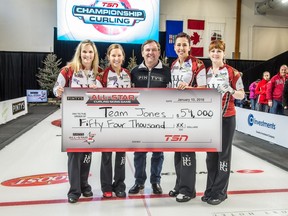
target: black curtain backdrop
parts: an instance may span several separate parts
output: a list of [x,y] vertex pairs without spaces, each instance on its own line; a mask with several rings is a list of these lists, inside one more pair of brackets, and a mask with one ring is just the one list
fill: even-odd
[[[26,96],[26,89],[39,89],[40,87],[37,81],[36,75],[38,72],[38,67],[43,68],[43,62],[48,53],[49,52],[16,52],[0,51],[0,101]],[[243,73],[243,80],[246,92],[248,92],[249,85],[258,78],[262,78],[262,73],[266,70],[270,72],[272,76],[278,73],[279,69],[282,64],[288,64],[288,51],[287,51],[267,61],[243,60],[227,59],[227,63]],[[71,60],[74,54],[76,46],[78,45],[79,41],[74,42],[62,41],[57,41],[57,29],[54,27],[54,53],[57,55],[58,59],[62,59],[62,66],[66,65],[67,62]],[[127,67],[130,58],[133,50],[137,60],[137,64],[140,64],[143,60],[141,53],[141,45],[137,44],[121,44],[125,50],[126,56],[124,67]],[[111,43],[96,43],[95,43],[99,52],[99,59],[104,59],[106,54],[106,50]],[[159,32],[159,41],[162,49],[161,54],[162,56],[165,49],[165,44],[166,32]],[[204,63],[207,68],[211,65],[210,59],[200,58]],[[170,58],[168,60],[169,66],[176,59]]]
[[26,89],[39,89],[39,85],[35,76],[38,72],[38,68],[43,66],[43,61],[48,53],[26,52],[10,52],[0,51],[0,101],[2,101],[20,97],[26,96]]
[[247,88],[248,89],[250,84],[257,79],[262,79],[262,75],[264,71],[269,71],[271,75],[271,78],[278,73],[281,66],[281,65],[285,64],[288,65],[288,51],[285,52],[267,61],[263,61],[262,63],[258,64],[251,68],[247,68],[247,69],[243,71],[243,80],[245,88],[246,89]]

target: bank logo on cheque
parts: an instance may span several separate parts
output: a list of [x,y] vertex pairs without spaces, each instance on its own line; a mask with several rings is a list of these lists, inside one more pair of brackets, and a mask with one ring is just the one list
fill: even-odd
[[[132,26],[146,19],[146,14],[144,10],[132,9],[130,4],[128,0],[122,0],[108,1],[96,0],[94,4],[85,6],[81,5],[74,5],[72,9],[73,16],[77,17],[81,20],[86,24],[92,24],[95,28],[95,29],[104,34],[110,35],[114,35],[119,34],[124,31],[125,31],[127,27]],[[110,28],[106,28],[105,25],[114,26],[114,30],[112,32]]]

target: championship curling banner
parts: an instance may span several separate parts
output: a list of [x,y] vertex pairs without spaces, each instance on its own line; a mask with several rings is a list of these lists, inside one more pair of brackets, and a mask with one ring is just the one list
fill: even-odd
[[188,90],[166,89],[143,89],[133,88],[129,89],[107,88],[103,88],[95,90],[87,89],[76,89],[66,88],[62,97],[62,151],[72,152],[111,151],[202,151],[210,152],[221,151],[222,127],[221,95],[215,89],[198,89]]
[[135,0],[113,0],[109,1],[97,0],[92,1],[82,0],[57,0],[57,40],[66,40],[79,41],[87,39],[99,42],[132,43],[141,44],[148,39],[159,40],[159,16],[160,0],[147,0],[143,1]]

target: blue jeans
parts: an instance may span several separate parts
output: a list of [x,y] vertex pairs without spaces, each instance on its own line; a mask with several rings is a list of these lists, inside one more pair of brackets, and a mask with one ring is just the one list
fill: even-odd
[[[135,173],[134,175],[136,184],[144,185],[147,178],[146,169],[146,162],[147,152],[135,152],[134,155],[134,161]],[[154,152],[152,153],[151,164],[151,168],[150,173],[151,171],[150,182],[151,184],[156,183],[160,183],[162,167],[164,159],[164,155],[163,152]]]
[[234,102],[235,106],[243,108],[242,100],[237,99],[236,98]]
[[265,112],[269,112],[269,106],[266,104],[262,104],[258,103],[256,107],[256,110],[259,111]]
[[251,110],[256,110],[256,103],[257,103],[256,99],[250,99]]
[[284,109],[282,103],[282,102],[276,100],[272,100],[272,107],[270,107],[270,113],[284,115]]

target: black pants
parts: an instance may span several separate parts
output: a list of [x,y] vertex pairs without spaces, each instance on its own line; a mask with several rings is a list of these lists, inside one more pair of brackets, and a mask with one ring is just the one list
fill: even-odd
[[195,152],[175,152],[174,159],[174,163],[176,174],[176,183],[174,189],[176,191],[180,193],[188,196],[193,197],[196,195],[195,185],[196,181],[196,157]]
[[91,165],[92,154],[91,152],[79,153],[69,153],[71,152],[67,153],[68,157],[68,174],[70,186],[70,188],[67,195],[72,198],[79,198],[83,192],[87,191],[91,191],[91,187],[88,183],[88,179]]
[[126,153],[124,152],[116,152],[115,160],[114,177],[114,181],[112,185],[112,175],[113,177],[112,170],[112,152],[102,152],[101,163],[100,175],[101,187],[102,192],[123,191],[125,191],[126,187],[125,182],[124,184],[125,176],[125,171]]
[[223,117],[222,122],[222,152],[215,152],[207,153],[206,164],[208,173],[207,178],[207,183],[205,192],[205,196],[211,197],[217,199],[225,199],[227,196],[227,192],[230,174],[231,166],[231,158],[232,142],[235,130],[236,122],[235,116],[230,117]]

